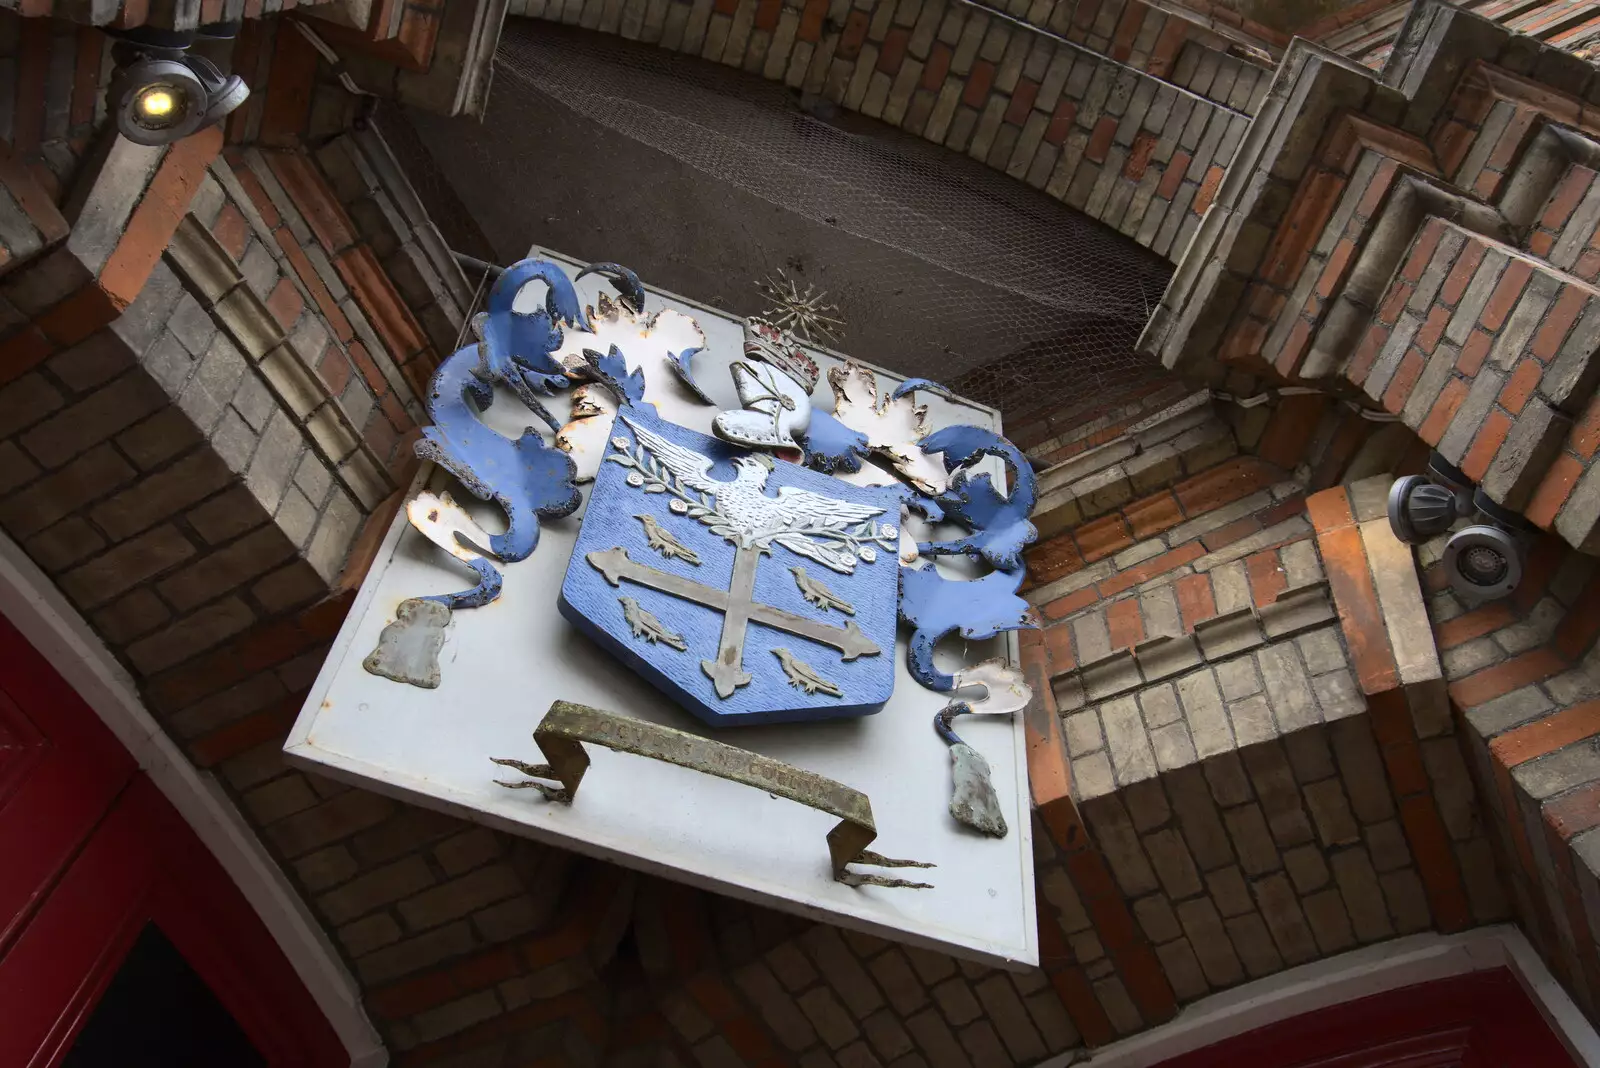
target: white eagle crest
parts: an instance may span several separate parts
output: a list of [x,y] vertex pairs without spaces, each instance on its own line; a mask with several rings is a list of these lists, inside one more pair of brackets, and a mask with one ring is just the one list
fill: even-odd
[[774,462],[759,454],[735,457],[736,479],[722,482],[710,476],[713,459],[672,442],[621,414],[620,419],[632,430],[640,448],[632,454],[625,438],[613,438],[614,453],[606,458],[634,469],[627,481],[646,492],[671,494],[670,510],[697,520],[738,547],[768,549],[774,543],[838,572],[852,574],[858,561],[875,562],[877,547],[896,548],[899,533],[895,526],[873,522],[885,509],[841,500],[792,486],[780,487],[775,497],[764,492]]

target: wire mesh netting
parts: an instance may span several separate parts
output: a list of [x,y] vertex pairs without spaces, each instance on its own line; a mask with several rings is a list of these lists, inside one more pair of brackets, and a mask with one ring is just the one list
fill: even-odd
[[[618,135],[693,169],[700,216],[687,231],[703,239],[726,228],[731,248],[740,229],[758,234],[759,260],[723,263],[720,269],[744,276],[722,293],[684,292],[745,315],[772,307],[755,284],[780,272],[804,287],[817,283],[844,324],[826,344],[906,373],[942,381],[964,394],[1001,408],[1012,428],[1046,411],[1059,418],[1150,385],[1162,369],[1132,349],[1170,274],[1171,265],[1116,232],[983,164],[881,124],[814,102],[761,77],[652,47],[540,22],[511,19],[503,30],[485,136],[461,158],[457,140],[443,168],[490,165],[496,151],[510,157],[517,124],[554,104],[578,117],[582,128]],[[772,215],[797,216],[823,232],[797,256],[784,247],[787,221]],[[553,167],[576,149],[543,132],[544,161],[501,159],[500,166]],[[699,260],[723,256],[726,247],[693,252]],[[664,217],[667,211],[646,201],[642,214]],[[606,217],[603,205],[592,206],[598,227]],[[675,289],[669,280],[647,275],[647,280]]]

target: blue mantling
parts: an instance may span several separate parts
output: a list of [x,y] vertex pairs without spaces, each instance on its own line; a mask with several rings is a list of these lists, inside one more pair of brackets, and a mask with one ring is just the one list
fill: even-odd
[[582,498],[574,484],[575,466],[566,453],[549,445],[531,427],[514,441],[486,426],[477,415],[492,402],[493,390],[479,375],[477,347],[462,348],[444,361],[434,376],[427,406],[433,425],[424,428],[415,448],[417,457],[442,465],[476,498],[498,502],[508,517],[506,533],[491,536],[488,548],[503,562],[523,560],[535,550],[539,535],[539,520],[569,515],[578,508]]
[[832,415],[813,408],[802,443],[807,465],[822,472],[831,474],[837,471],[854,473],[860,470],[862,462],[871,451],[867,436],[845,425]]
[[644,286],[634,271],[618,264],[606,262],[587,265],[576,277],[578,281],[590,274],[596,274],[610,281],[619,294],[621,301],[636,314],[642,314],[646,297]]
[[440,603],[453,610],[481,607],[496,600],[500,595],[503,584],[502,575],[492,562],[480,558],[462,561],[478,575],[479,583],[470,589],[450,594],[424,596],[419,599]]
[[642,370],[628,371],[625,358],[617,345],[612,345],[607,353],[602,354],[595,350],[585,349],[583,353],[590,375],[611,392],[619,405],[626,407],[637,405],[643,402],[646,388],[645,376]]
[[[474,318],[473,327],[481,340],[477,347],[481,358],[474,372],[486,392],[496,381],[506,385],[533,411],[554,428],[560,426],[535,396],[567,388],[569,380],[560,364],[551,355],[563,342],[562,326],[587,325],[575,287],[558,265],[546,261],[529,259],[514,264],[503,272],[488,296],[487,311]],[[545,307],[528,314],[512,309],[522,287],[536,279],[548,285]],[[479,406],[487,408],[489,401],[484,400]]]
[[908,669],[921,685],[937,691],[949,691],[955,686],[955,678],[936,669],[933,656],[935,646],[944,636],[957,631],[965,638],[976,640],[989,639],[1004,631],[1035,627],[1031,606],[1016,594],[1025,573],[996,571],[972,581],[949,580],[939,575],[933,566],[922,569],[901,568],[899,618],[915,628],[907,653]]
[[918,391],[929,392],[937,396],[953,401],[957,399],[949,389],[941,384],[925,378],[909,378],[900,383],[891,393],[891,400],[899,400],[908,395]]
[[987,472],[973,476],[964,469],[954,476],[947,491],[938,498],[948,516],[970,528],[971,535],[946,541],[918,544],[919,554],[934,555],[976,554],[997,570],[1014,571],[1022,566],[1022,550],[1037,539],[1037,529],[1027,520],[1036,500],[1036,481],[1031,464],[1013,444],[991,431],[980,427],[963,425],[943,428],[925,437],[919,444],[925,453],[941,453],[947,471],[968,467],[984,456],[1001,456],[1012,474],[1013,485],[1009,496],[1002,495]]

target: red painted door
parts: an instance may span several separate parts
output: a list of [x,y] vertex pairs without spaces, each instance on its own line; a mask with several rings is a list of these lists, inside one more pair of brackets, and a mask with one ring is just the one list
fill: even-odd
[[11,625],[0,616],[0,1066],[7,1068],[94,1068],[102,1064],[183,1068],[189,1065],[331,1066],[349,1064],[343,1046],[265,927],[220,865],[95,714]]
[[1579,1068],[1515,977],[1506,969],[1494,969],[1390,991],[1286,1020],[1167,1061],[1161,1068],[1479,1068]]

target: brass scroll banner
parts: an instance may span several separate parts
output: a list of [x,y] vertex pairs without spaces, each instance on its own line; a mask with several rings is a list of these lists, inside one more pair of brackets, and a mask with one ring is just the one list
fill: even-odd
[[496,782],[506,788],[537,788],[550,800],[571,803],[591,762],[581,743],[588,742],[617,751],[651,758],[760,789],[827,813],[842,820],[827,835],[834,880],[853,886],[869,885],[911,888],[933,888],[929,884],[847,871],[851,862],[881,867],[934,867],[928,863],[890,859],[865,849],[877,836],[870,800],[864,793],[825,777],[749,751],[692,734],[567,701],[556,700],[533,733],[534,740],[550,763],[534,765],[508,758],[491,758],[495,764],[513,768],[532,777],[560,781],[561,790],[536,782]]

